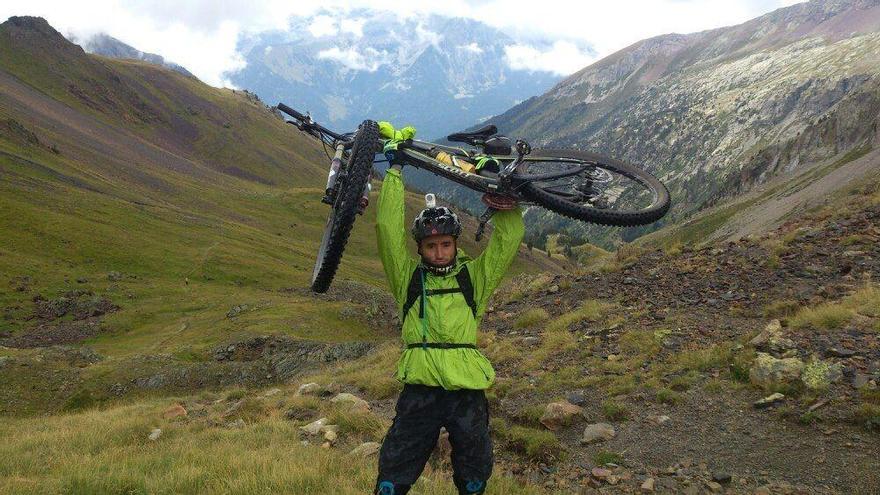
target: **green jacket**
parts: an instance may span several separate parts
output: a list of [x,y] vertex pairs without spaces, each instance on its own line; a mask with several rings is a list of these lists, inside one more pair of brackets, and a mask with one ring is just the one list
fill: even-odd
[[[476,344],[476,332],[492,293],[498,285],[515,256],[524,235],[524,227],[521,209],[497,212],[492,219],[495,228],[487,247],[477,259],[472,259],[459,249],[456,270],[442,277],[427,272],[425,279],[425,289],[458,288],[455,274],[467,264],[473,287],[476,306],[476,318],[460,292],[430,295],[426,302],[427,341],[464,344]],[[416,348],[405,350],[398,362],[397,379],[405,383],[444,387],[448,390],[465,389],[486,389],[494,382],[495,372],[487,358],[474,348]],[[378,248],[389,285],[400,312],[405,304],[409,282],[420,261],[407,253],[406,242],[412,242],[405,224],[404,199],[404,187],[400,172],[389,168],[384,180],[378,202],[377,223]],[[420,302],[416,302],[404,319],[402,338],[406,344],[422,343],[423,328],[419,313]]]

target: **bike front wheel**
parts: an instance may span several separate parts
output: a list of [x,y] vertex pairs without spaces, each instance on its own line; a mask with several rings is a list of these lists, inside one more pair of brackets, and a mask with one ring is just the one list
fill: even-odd
[[377,122],[366,120],[360,126],[355,136],[348,159],[341,169],[337,182],[338,191],[327,220],[314,267],[311,288],[314,292],[323,293],[327,291],[335,275],[357,214],[361,196],[369,180],[375,155],[379,148],[379,134]]
[[534,151],[525,157],[514,176],[521,183],[516,187],[524,197],[554,212],[579,220],[611,226],[636,226],[650,224],[662,218],[670,209],[670,195],[665,185],[648,172],[619,160],[593,153],[573,150],[547,149]]

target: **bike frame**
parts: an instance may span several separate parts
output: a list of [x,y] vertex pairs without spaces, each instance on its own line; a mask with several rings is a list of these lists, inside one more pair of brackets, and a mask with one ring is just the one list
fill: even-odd
[[[530,156],[526,159],[524,152],[513,155],[488,155],[498,161],[502,168],[498,174],[487,172],[481,174],[469,173],[457,167],[440,162],[429,155],[429,151],[438,148],[466,158],[470,157],[469,153],[462,148],[415,140],[400,142],[397,159],[408,165],[425,170],[479,192],[508,196],[520,200],[524,200],[517,190],[526,183],[574,176],[589,168],[583,161],[575,160],[569,161],[575,166],[568,170],[527,176],[528,161],[539,161],[541,156]],[[295,125],[300,129],[336,149],[335,155],[331,161],[331,171],[328,180],[328,191],[333,186],[340,174],[345,174],[344,168],[334,168],[334,163],[342,157],[341,151],[350,149],[353,133],[340,134],[330,130],[313,121],[310,116],[302,114],[280,102],[277,108],[295,119],[299,123],[287,122]],[[332,141],[328,142],[324,136],[332,137]],[[386,160],[378,160],[374,163],[380,163]],[[553,159],[558,162],[566,160]]]

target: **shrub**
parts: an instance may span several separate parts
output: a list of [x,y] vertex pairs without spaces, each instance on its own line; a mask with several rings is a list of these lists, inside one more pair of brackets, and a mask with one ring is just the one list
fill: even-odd
[[616,401],[610,400],[603,401],[602,407],[603,413],[608,420],[615,421],[624,421],[628,419],[630,413],[626,405]]
[[665,404],[673,405],[678,404],[681,400],[681,395],[673,390],[666,388],[664,388],[657,391],[656,397],[658,402]]
[[611,451],[601,450],[593,455],[592,459],[597,465],[602,466],[609,464],[621,465],[624,463],[624,459],[622,455]]
[[851,321],[854,315],[853,311],[839,304],[833,303],[826,303],[813,308],[804,308],[794,315],[791,321],[791,326],[795,328],[809,327],[820,330],[831,330],[840,328],[847,323]]
[[518,329],[532,327],[539,323],[547,321],[549,319],[549,315],[545,309],[541,308],[533,308],[523,313],[522,313],[516,321],[514,327]]

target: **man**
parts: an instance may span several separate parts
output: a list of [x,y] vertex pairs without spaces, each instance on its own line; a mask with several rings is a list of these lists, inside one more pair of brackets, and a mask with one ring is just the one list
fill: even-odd
[[473,260],[456,246],[462,226],[457,216],[446,207],[425,208],[416,218],[411,229],[421,259],[412,258],[407,252],[404,207],[404,186],[399,165],[392,165],[385,177],[378,202],[377,225],[378,247],[387,279],[402,316],[402,338],[407,346],[398,362],[397,379],[405,384],[396,406],[396,415],[383,443],[379,456],[379,473],[374,495],[403,495],[416,482],[437,442],[441,426],[446,428],[452,448],[453,480],[460,494],[483,494],[494,463],[488,424],[488,405],[484,390],[493,384],[495,374],[491,365],[476,347],[476,333],[488,301],[516,254],[525,232],[520,207],[496,213],[493,218],[494,232],[484,252]]

